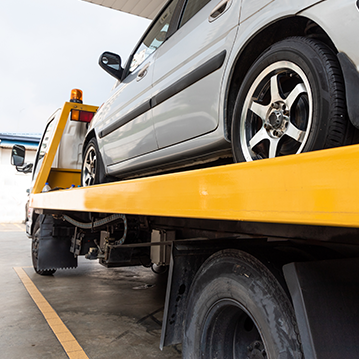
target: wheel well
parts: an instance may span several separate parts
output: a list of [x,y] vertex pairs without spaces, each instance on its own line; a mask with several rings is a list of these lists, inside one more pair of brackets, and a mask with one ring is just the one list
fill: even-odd
[[[95,137],[95,131],[93,130],[91,130],[87,135],[85,139],[83,144],[82,151],[84,152],[85,150],[88,143],[91,139]],[[83,157],[84,155],[84,153],[83,153]]]
[[231,140],[231,131],[232,117],[235,103],[238,92],[244,78],[250,67],[263,52],[272,45],[286,38],[294,36],[300,36],[317,39],[323,42],[328,46],[336,53],[338,52],[335,46],[328,35],[318,24],[307,18],[299,16],[292,16],[280,20],[262,29],[250,39],[238,54],[232,69],[232,74],[227,87],[227,94],[225,120],[225,134],[227,139]]
[[[111,176],[107,176],[106,173],[103,161],[101,156],[98,157],[100,157],[99,162],[100,160],[100,164],[99,175],[100,175],[99,180],[100,182],[98,183],[106,183],[113,182],[118,180],[118,178]],[[96,134],[94,129],[92,129],[87,135],[83,143],[83,155],[84,157],[84,152],[87,146],[91,139],[95,138],[96,142],[97,142]]]

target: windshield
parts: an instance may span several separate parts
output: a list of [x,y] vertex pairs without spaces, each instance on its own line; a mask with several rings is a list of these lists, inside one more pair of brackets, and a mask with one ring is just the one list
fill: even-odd
[[32,179],[35,180],[41,167],[43,158],[48,150],[49,142],[52,136],[55,126],[55,121],[54,121],[56,116],[53,116],[49,122],[48,122],[43,135],[37,151],[35,162],[34,164],[33,177]]

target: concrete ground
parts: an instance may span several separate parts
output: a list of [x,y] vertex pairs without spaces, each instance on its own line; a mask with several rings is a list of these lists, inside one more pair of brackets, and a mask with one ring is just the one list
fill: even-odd
[[149,269],[140,267],[107,269],[101,266],[95,261],[90,261],[80,258],[78,269],[66,270],[58,270],[54,275],[49,277],[36,275],[31,266],[30,241],[25,234],[24,224],[0,224],[0,240],[2,248],[0,267],[0,284],[2,289],[0,293],[0,357],[12,359],[75,358],[75,356],[68,356],[49,325],[28,292],[14,269],[18,267],[23,268],[27,275],[67,327],[84,351],[82,358],[121,358],[141,359],[150,358],[181,358],[181,346],[166,347],[162,352],[159,347],[166,282],[165,275],[156,275]]

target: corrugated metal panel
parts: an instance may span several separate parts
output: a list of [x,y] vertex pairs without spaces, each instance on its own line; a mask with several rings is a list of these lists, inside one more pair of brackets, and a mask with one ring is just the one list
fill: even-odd
[[166,2],[168,0],[82,0],[88,2],[107,7],[128,13],[149,19],[153,19],[162,7]]
[[16,141],[15,142],[17,141],[32,142],[39,143],[41,139],[41,134],[39,133],[0,133],[0,140]]
[[1,140],[0,143],[0,148],[12,148],[14,144],[21,145],[22,145],[26,147],[26,149],[37,149],[38,143],[38,142],[19,141]]

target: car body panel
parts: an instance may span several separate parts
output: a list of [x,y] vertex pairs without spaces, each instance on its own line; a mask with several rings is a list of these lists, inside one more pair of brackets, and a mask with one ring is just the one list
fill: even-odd
[[153,125],[151,117],[151,111],[148,111],[128,123],[104,138],[102,142],[99,142],[103,145],[102,149],[104,162],[108,165],[119,162],[141,155],[151,152],[157,149],[156,140],[154,134]]
[[[229,2],[229,9],[212,21],[209,21],[210,14],[218,3],[218,0],[212,0],[198,12],[163,44],[157,51],[155,61],[153,78],[154,82],[153,94],[154,96],[197,70],[223,52],[229,53],[233,45],[236,33],[235,29],[239,21],[240,2]],[[226,62],[226,57],[222,66],[218,69],[200,79],[196,82],[154,108],[153,112],[154,124],[159,148],[161,148],[202,135],[216,129],[218,125],[218,110],[220,86]],[[212,91],[217,87],[218,91]]]
[[190,140],[181,142],[174,145],[163,148],[156,151],[121,162],[107,167],[108,174],[113,176],[130,177],[134,177],[145,174],[152,174],[169,169],[181,168],[191,164],[206,161],[213,160],[213,158],[218,158],[231,155],[231,148],[230,143],[224,139],[223,132],[214,131]]
[[[330,37],[339,52],[343,52],[351,59],[359,72],[359,39],[357,35],[359,32],[359,11],[355,0],[326,0],[326,1],[308,9],[307,9],[300,14],[312,19],[322,27]],[[351,36],[348,36],[348,29],[350,29]],[[335,12],[331,11],[335,7]]]
[[[101,152],[104,163],[107,166],[157,149],[157,143],[154,135],[153,124],[150,114],[145,111],[131,120],[126,122],[126,116],[141,108],[150,101],[152,85],[153,61],[153,55],[150,55],[147,59],[116,88],[111,98],[111,103],[106,110],[106,116],[102,122],[98,129],[100,139],[98,144]],[[138,73],[146,67],[147,74],[138,81]]]
[[242,0],[241,13],[241,22],[245,21],[258,12],[259,12],[266,6],[276,0]]

